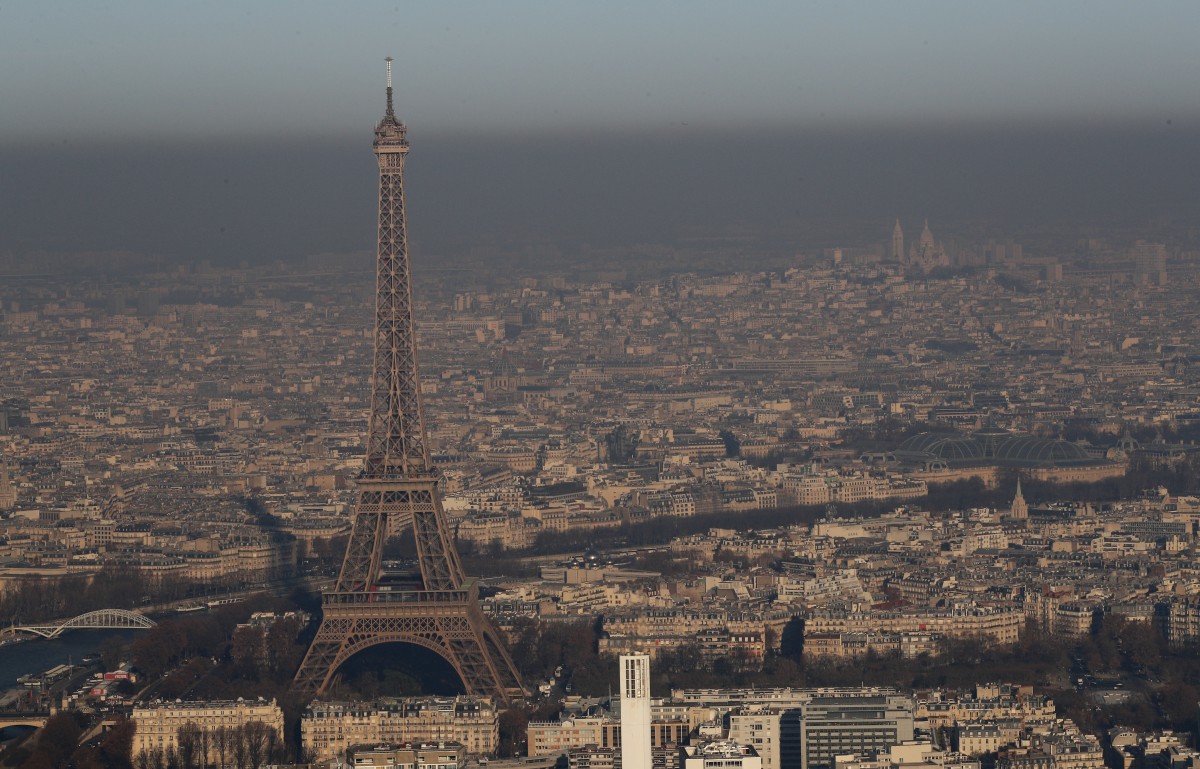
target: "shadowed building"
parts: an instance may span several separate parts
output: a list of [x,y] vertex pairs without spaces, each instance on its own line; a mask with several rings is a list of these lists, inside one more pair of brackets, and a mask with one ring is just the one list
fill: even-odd
[[927,432],[907,438],[894,451],[895,458],[919,477],[929,480],[949,480],[976,476],[993,485],[1002,469],[1012,469],[1035,479],[1058,482],[1091,481],[1122,475],[1125,471],[1125,464],[1092,456],[1083,446],[1063,440],[1042,438],[993,428],[986,428],[970,434],[951,432]]

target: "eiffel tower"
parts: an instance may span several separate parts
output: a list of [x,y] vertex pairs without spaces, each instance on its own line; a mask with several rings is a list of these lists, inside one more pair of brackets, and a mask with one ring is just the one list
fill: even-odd
[[[321,626],[294,679],[293,689],[309,697],[323,693],[337,669],[354,654],[378,644],[399,642],[420,645],[442,656],[457,672],[468,694],[488,694],[505,703],[526,694],[500,636],[479,608],[477,582],[465,578],[442,507],[437,476],[427,446],[414,335],[414,326],[403,186],[403,164],[409,149],[405,127],[394,114],[390,58],[387,59],[387,111],[375,130],[374,153],[380,166],[376,306],[371,406],[364,468],[357,484],[359,496],[350,539],[335,588],[323,594]],[[383,546],[389,534],[413,527],[420,572],[418,589],[396,590],[380,584]]]

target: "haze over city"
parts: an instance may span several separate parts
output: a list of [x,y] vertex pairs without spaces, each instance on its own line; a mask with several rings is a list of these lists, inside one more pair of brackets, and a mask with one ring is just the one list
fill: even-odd
[[830,247],[884,234],[893,216],[992,229],[1071,222],[1084,225],[1194,216],[1200,67],[1190,37],[1200,13],[1187,3],[1145,8],[1123,3],[1000,3],[809,4],[625,3],[567,7],[552,3],[482,4],[199,4],[176,9],[152,2],[75,7],[15,4],[0,9],[0,178],[0,247],[11,257],[76,249],[148,252],[165,258],[266,261],[370,248],[371,195],[356,142],[377,100],[378,62],[385,52],[397,57],[397,107],[417,143],[411,166],[414,239],[418,247],[449,258],[482,238],[618,245],[751,233],[772,244],[796,235]]
[[0,769],[1200,769],[1200,141],[1200,8],[1192,4],[1054,3],[531,3],[157,3],[121,0],[103,6],[0,5]]

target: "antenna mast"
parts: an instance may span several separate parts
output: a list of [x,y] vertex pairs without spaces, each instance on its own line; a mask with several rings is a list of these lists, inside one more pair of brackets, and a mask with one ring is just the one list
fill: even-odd
[[394,119],[393,98],[392,75],[392,64],[393,58],[389,56],[385,58],[386,66],[386,84],[387,88],[386,92],[387,96],[386,117]]

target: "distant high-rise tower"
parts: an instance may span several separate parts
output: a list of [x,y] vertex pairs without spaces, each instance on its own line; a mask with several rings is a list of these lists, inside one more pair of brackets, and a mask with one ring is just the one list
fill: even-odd
[[1028,518],[1028,505],[1023,495],[1020,481],[1018,478],[1016,492],[1011,504],[1009,517],[1013,519],[1024,520]]
[[[321,625],[295,677],[294,688],[309,697],[324,691],[338,667],[358,652],[378,644],[398,642],[421,646],[441,656],[454,668],[468,694],[488,694],[505,703],[525,693],[501,637],[479,606],[477,581],[465,577],[442,506],[439,475],[431,460],[424,421],[416,349],[402,169],[409,149],[405,127],[393,112],[390,57],[387,66],[387,103],[385,115],[375,129],[374,151],[379,170],[374,361],[364,470],[357,481],[358,498],[347,548],[334,591],[323,593]],[[413,530],[420,574],[417,589],[398,589],[385,584],[381,558],[390,532],[409,527]]]
[[652,769],[650,678],[650,657],[645,654],[621,655],[619,659],[620,683],[621,761],[622,769]]
[[1134,283],[1140,286],[1163,286],[1167,283],[1166,260],[1166,250],[1164,245],[1138,241],[1130,252],[1134,268]]
[[15,508],[17,499],[16,490],[11,481],[8,465],[6,461],[0,461],[0,510],[7,510]]
[[905,257],[904,242],[904,236],[899,219],[896,218],[892,234],[890,258],[897,261],[904,261]]

